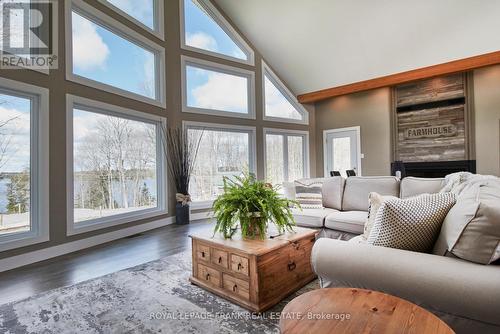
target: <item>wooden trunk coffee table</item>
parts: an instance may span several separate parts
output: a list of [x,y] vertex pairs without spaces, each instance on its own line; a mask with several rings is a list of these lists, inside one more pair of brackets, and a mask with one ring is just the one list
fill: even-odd
[[349,288],[331,288],[315,290],[304,294],[292,300],[282,311],[280,322],[281,334],[293,334],[351,333],[370,333],[393,334],[413,333],[424,334],[453,334],[453,330],[441,320],[430,312],[416,305],[397,297],[374,291]]
[[[241,236],[235,236],[231,239],[225,239],[218,235],[212,237],[212,233],[189,235],[192,239],[192,274],[190,281],[199,286],[254,312],[261,312],[280,302],[283,298],[304,286],[315,278],[311,265],[311,252],[317,232],[316,230],[296,227],[293,232],[271,238],[251,240],[242,239]],[[273,236],[273,231],[267,235]]]

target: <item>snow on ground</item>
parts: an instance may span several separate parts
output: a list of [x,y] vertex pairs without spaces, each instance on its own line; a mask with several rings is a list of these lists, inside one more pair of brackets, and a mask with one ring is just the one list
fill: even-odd
[[21,214],[0,214],[0,235],[3,234],[17,232],[25,231],[29,230],[29,224],[30,219],[29,217],[29,213],[23,213]]
[[[143,210],[155,208],[155,206],[144,206],[142,207],[135,207],[111,209],[96,210],[92,209],[74,209],[75,221],[76,223],[99,218]],[[0,235],[3,234],[25,231],[29,230],[30,222],[29,213],[24,213],[20,214],[0,214]]]
[[126,213],[155,208],[155,206],[145,206],[141,207],[131,207],[127,208],[107,209],[98,210],[92,209],[74,209],[75,222],[80,222],[93,219],[112,216],[112,215],[116,215]]

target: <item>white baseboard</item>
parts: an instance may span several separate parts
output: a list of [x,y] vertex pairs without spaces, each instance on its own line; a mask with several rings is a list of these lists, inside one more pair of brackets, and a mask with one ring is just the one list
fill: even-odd
[[56,257],[109,242],[140,233],[169,225],[175,222],[175,217],[168,217],[166,218],[147,223],[129,227],[115,231],[106,233],[83,239],[39,250],[22,254],[4,259],[0,259],[0,272],[6,271],[38,262]]

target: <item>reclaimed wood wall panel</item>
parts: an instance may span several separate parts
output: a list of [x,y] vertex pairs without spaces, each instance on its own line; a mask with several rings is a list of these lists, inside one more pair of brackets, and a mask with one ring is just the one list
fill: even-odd
[[[406,162],[423,162],[456,161],[469,159],[467,147],[468,147],[467,102],[466,74],[456,74],[443,77],[424,80],[410,84],[405,84],[394,88],[395,149],[395,160]],[[448,101],[450,104],[442,104],[441,101]],[[413,107],[409,110],[407,106]]]
[[[398,160],[406,162],[454,161],[455,160],[465,160],[466,156],[465,145],[466,145],[465,136],[464,105],[439,108],[400,113],[397,114],[398,131],[397,134],[397,144]],[[442,136],[436,136],[409,138],[406,134],[408,130],[431,129],[452,124],[455,130],[452,136],[440,135]]]
[[415,82],[399,86],[396,88],[397,92],[397,97],[396,106],[399,107],[452,99],[466,96],[465,92],[463,74],[450,75],[452,76],[434,78]]

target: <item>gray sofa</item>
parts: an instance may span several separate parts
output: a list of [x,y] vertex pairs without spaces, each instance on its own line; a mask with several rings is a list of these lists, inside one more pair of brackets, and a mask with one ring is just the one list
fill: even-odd
[[[500,266],[478,264],[452,257],[373,246],[359,241],[361,237],[351,238],[357,234],[361,234],[367,217],[368,203],[368,193],[374,191],[382,194],[405,198],[424,193],[436,193],[443,187],[443,179],[405,178],[401,181],[393,177],[352,177],[345,180],[341,178],[331,178],[323,179],[323,198],[324,210],[312,210],[294,211],[298,225],[321,229],[322,236],[333,236],[337,239],[350,239],[349,241],[321,238],[315,243],[312,254],[312,265],[320,280],[321,287],[345,287],[362,288],[385,292],[408,300],[433,312],[447,323],[458,333],[500,333]],[[290,186],[286,196],[293,197]]]
[[[322,183],[323,203],[324,209],[293,209],[294,218],[298,226],[320,229],[320,236],[338,239],[347,240],[363,232],[368,213],[368,196],[370,192],[376,192],[380,194],[406,198],[423,193],[436,193],[441,189],[444,179],[439,178],[433,179],[409,177],[405,178],[401,181],[397,177],[388,176],[366,177],[350,177],[346,179],[340,176],[334,177],[298,180],[304,184]],[[286,198],[295,199],[294,183],[284,183],[283,185]]]

